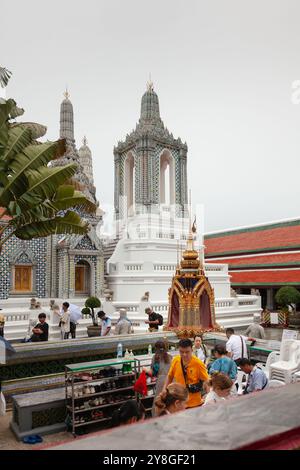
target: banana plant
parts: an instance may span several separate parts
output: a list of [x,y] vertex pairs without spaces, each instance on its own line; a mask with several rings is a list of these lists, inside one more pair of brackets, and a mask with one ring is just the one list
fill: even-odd
[[90,229],[87,221],[81,219],[77,212],[81,210],[91,213],[96,212],[96,206],[81,192],[77,190],[72,182],[72,178],[76,172],[77,165],[73,163],[61,166],[50,166],[52,161],[64,155],[65,151],[65,143],[64,139],[53,142],[48,141],[43,143],[35,140],[46,132],[46,128],[38,124],[11,122],[17,117],[23,114],[23,110],[17,106],[13,99],[0,101],[0,253],[4,243],[11,237],[15,236],[24,240],[56,234],[85,234]]

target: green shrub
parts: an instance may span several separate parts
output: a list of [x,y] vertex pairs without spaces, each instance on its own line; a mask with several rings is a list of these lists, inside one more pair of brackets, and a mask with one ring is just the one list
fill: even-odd
[[95,315],[94,309],[96,308],[100,308],[101,306],[101,302],[99,298],[95,297],[90,297],[86,300],[85,304],[85,308],[82,309],[82,313],[84,314],[88,314],[92,317],[93,325],[96,326],[98,325],[98,316]]
[[275,297],[276,302],[282,307],[286,309],[289,305],[294,304],[300,303],[300,295],[299,291],[295,288],[291,286],[284,286],[286,287],[281,287],[276,294]]

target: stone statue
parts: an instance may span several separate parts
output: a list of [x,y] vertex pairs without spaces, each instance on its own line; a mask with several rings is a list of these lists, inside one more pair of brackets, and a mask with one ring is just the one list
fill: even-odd
[[150,294],[149,292],[144,292],[146,293],[142,296],[141,301],[144,302],[149,302],[149,298]]
[[105,289],[104,292],[104,296],[106,301],[111,302],[113,297],[113,291],[109,289]]
[[37,300],[34,298],[32,298],[30,302],[30,309],[34,309],[36,308]]
[[50,308],[50,310],[53,310],[55,305],[55,300],[53,299],[51,299],[49,304]]
[[237,297],[237,293],[231,286],[231,292],[230,290],[231,296],[232,297]]
[[250,292],[250,294],[256,296],[260,296],[260,293],[258,289],[252,288]]

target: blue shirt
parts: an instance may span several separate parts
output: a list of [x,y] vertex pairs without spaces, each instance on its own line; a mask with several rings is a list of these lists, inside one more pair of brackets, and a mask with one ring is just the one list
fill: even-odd
[[247,383],[246,390],[249,393],[266,388],[267,384],[268,384],[268,380],[264,372],[260,369],[256,367],[255,366],[250,374],[249,374]]
[[211,365],[209,369],[209,373],[216,372],[221,372],[227,375],[233,380],[236,378],[237,374],[237,368],[236,364],[233,360],[226,356],[224,356],[214,361]]

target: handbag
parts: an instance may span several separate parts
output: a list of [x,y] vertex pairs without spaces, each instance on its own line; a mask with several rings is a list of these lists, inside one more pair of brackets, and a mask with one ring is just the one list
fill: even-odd
[[181,360],[181,366],[187,390],[188,388],[189,393],[201,393],[203,390],[203,381],[200,380],[199,382],[192,384],[188,384],[187,381],[186,374],[186,370],[184,367],[182,359]]

